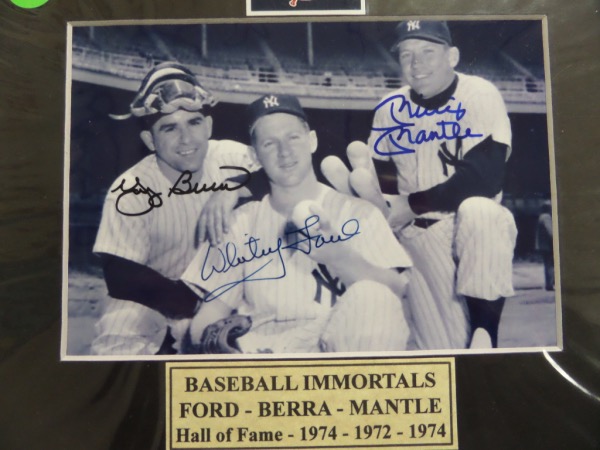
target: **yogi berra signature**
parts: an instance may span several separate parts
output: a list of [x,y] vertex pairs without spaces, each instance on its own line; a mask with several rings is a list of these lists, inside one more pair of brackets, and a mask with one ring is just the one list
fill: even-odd
[[[414,108],[410,101],[402,94],[397,94],[386,99],[376,106],[375,111],[389,105],[389,114],[395,125],[381,128],[373,127],[372,131],[381,131],[382,133],[377,139],[374,145],[375,152],[385,156],[414,153],[415,149],[400,144],[403,139],[410,144],[417,145],[432,141],[446,141],[469,138],[481,137],[484,135],[475,133],[469,128],[462,130],[460,122],[466,113],[461,102],[454,106],[455,97],[450,97],[450,104],[440,109],[430,110],[418,106]],[[410,119],[419,119],[424,117],[449,114],[455,117],[453,121],[442,120],[436,123],[438,129],[428,130],[421,129],[417,131],[413,128],[417,124],[413,122],[402,122],[395,114],[406,112]],[[379,143],[386,138],[398,150],[389,152],[378,150]]]
[[[215,274],[225,273],[232,269],[254,260],[265,258],[265,262],[255,270],[239,280],[222,285],[208,294],[203,301],[207,302],[212,301],[238,285],[245,282],[280,279],[286,276],[287,271],[282,253],[283,249],[292,249],[301,251],[308,256],[314,248],[319,248],[328,244],[333,244],[349,240],[360,233],[360,226],[357,219],[350,219],[341,226],[341,235],[327,237],[315,232],[315,228],[320,220],[319,215],[312,215],[305,220],[304,228],[286,230],[285,239],[278,238],[275,246],[261,246],[260,239],[250,236],[244,244],[247,248],[240,252],[234,242],[228,242],[217,248],[209,247],[203,260],[200,276],[204,282]],[[281,273],[275,276],[266,277],[256,276],[277,258],[281,264]],[[208,263],[209,257],[214,251],[218,252],[217,258],[218,262],[212,265]],[[214,261],[215,257],[209,258]]]
[[[156,192],[152,189],[143,185],[137,176],[135,182],[132,186],[126,186],[126,180],[122,179],[121,183],[114,189],[109,192],[120,192],[117,198],[115,205],[118,212],[127,216],[138,216],[146,214],[152,210],[163,206],[162,192]],[[192,183],[192,173],[188,171],[182,172],[178,179],[169,190],[167,196],[176,195],[201,194],[205,192],[228,191],[233,191],[242,188],[250,181],[251,174],[246,168],[235,166],[221,166],[220,169],[230,169],[242,171],[247,177],[240,183],[230,187],[227,182],[218,184],[213,182],[211,185]],[[120,203],[129,195],[137,196],[140,195],[147,197],[147,205],[143,205],[142,209],[138,210],[129,210]]]

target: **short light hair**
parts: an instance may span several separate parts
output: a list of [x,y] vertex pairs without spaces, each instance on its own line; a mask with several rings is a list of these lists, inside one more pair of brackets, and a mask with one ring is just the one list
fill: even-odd
[[[255,129],[256,131],[256,125],[262,118],[267,116],[262,116],[264,117],[259,118],[255,123],[250,129],[250,141],[252,146],[254,146],[256,142]],[[297,116],[292,114],[287,114],[289,115],[296,118],[302,125],[304,129],[308,132],[310,131],[310,127],[307,121]]]

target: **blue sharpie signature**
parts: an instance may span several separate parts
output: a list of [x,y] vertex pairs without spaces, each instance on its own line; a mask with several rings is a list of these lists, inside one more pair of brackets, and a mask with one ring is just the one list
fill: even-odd
[[[320,222],[319,215],[312,215],[306,219],[303,227],[296,229],[286,230],[285,239],[278,238],[274,246],[261,247],[261,239],[250,236],[243,246],[247,248],[240,253],[235,243],[229,242],[217,248],[209,247],[203,261],[200,274],[203,281],[210,279],[214,274],[225,273],[234,268],[255,260],[264,259],[264,263],[251,273],[247,274],[244,278],[222,285],[206,295],[204,302],[212,301],[242,283],[254,281],[274,280],[284,278],[287,272],[282,250],[289,249],[298,250],[309,255],[314,248],[319,248],[325,245],[347,241],[360,233],[360,226],[357,219],[350,219],[341,226],[341,235],[326,237],[315,232],[315,226]],[[277,259],[281,262],[281,273],[268,277],[262,277],[258,274]],[[219,252],[219,262],[212,265],[208,263],[209,257],[213,251]]]
[[[395,125],[388,127],[373,127],[372,130],[382,132],[375,142],[374,149],[376,153],[386,156],[414,153],[415,149],[401,145],[400,142],[405,138],[410,144],[417,145],[432,141],[446,141],[469,138],[482,137],[482,134],[475,133],[469,128],[462,129],[460,123],[466,113],[460,101],[455,107],[451,102],[457,100],[450,96],[450,104],[440,109],[429,110],[420,106],[413,107],[412,103],[401,93],[387,98],[377,105],[375,112],[389,104],[389,114]],[[442,120],[436,123],[438,128],[433,130],[419,130],[415,132],[415,122],[402,122],[395,114],[407,112],[409,119],[416,119],[449,114],[453,116],[454,120]],[[386,152],[379,150],[379,144],[386,138],[398,150]]]

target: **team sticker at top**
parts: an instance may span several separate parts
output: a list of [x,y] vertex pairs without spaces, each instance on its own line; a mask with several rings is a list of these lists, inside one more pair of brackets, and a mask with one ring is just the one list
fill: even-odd
[[340,15],[361,15],[366,13],[365,4],[365,0],[246,0],[247,16],[297,15],[306,15],[310,14],[325,15],[331,14]]

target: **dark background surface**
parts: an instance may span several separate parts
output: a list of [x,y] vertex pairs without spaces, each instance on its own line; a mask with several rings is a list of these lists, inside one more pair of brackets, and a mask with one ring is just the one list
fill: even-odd
[[[0,1],[0,343],[0,449],[162,449],[164,424],[164,363],[87,363],[59,362],[62,232],[66,20],[201,18],[232,18],[245,16],[245,1],[179,0],[172,2],[156,0],[51,0],[38,10],[26,11],[4,0]],[[598,396],[600,389],[600,276],[598,226],[600,222],[600,158],[597,154],[599,106],[598,90],[600,30],[597,0],[569,1],[469,1],[446,3],[422,0],[399,2],[369,1],[367,8],[370,15],[469,14],[548,14],[549,28],[560,239],[565,351],[551,355],[571,377]],[[575,388],[539,354],[464,356],[456,357],[460,449],[600,449],[600,402]]]

